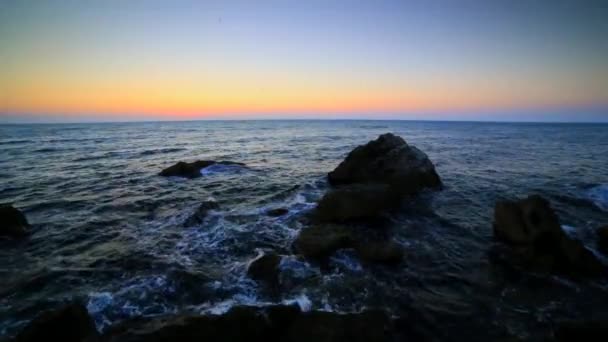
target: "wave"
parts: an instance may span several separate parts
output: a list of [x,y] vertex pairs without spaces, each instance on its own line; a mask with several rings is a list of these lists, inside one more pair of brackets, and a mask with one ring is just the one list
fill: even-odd
[[188,149],[182,148],[164,148],[162,149],[158,149],[146,150],[139,153],[140,156],[145,156],[159,154],[175,153],[176,152],[186,151]]
[[603,184],[592,188],[588,190],[586,194],[587,198],[591,200],[596,206],[605,211],[608,211],[608,184]]

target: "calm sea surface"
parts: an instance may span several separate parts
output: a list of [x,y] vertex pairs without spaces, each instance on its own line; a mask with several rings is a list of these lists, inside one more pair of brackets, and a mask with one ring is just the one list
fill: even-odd
[[[566,230],[596,251],[595,229],[608,223],[608,124],[518,124],[370,121],[206,121],[200,122],[30,125],[0,125],[0,202],[11,202],[23,211],[32,225],[32,236],[22,241],[0,240],[0,337],[13,334],[39,312],[73,298],[84,300],[100,329],[132,316],[185,312],[223,312],[232,305],[297,302],[304,307],[347,312],[380,307],[397,313],[405,307],[418,309],[437,325],[438,338],[485,340],[508,333],[533,339],[544,334],[558,318],[607,317],[608,283],[510,272],[490,262],[487,255],[493,245],[492,220],[494,201],[537,193],[549,198]],[[350,250],[337,253],[327,271],[290,256],[281,263],[282,293],[272,294],[246,277],[247,262],[268,249],[292,256],[291,244],[301,227],[301,218],[329,188],[325,177],[351,149],[390,131],[428,153],[446,187],[442,192],[421,194],[393,218],[395,240],[407,250],[406,265],[394,267],[360,265]],[[219,166],[206,169],[202,177],[191,180],[159,177],[158,171],[178,161],[193,161],[201,158],[245,162],[250,168]],[[199,226],[186,228],[181,224],[203,200],[214,199],[221,206]],[[267,217],[265,210],[285,206],[290,214],[277,218]]]

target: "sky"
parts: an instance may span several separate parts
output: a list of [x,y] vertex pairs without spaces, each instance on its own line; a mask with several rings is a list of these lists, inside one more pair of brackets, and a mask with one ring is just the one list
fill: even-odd
[[338,118],[516,121],[608,121],[608,1],[515,0],[497,1],[379,1],[226,1],[0,0],[0,122],[23,121],[104,121],[281,118]]

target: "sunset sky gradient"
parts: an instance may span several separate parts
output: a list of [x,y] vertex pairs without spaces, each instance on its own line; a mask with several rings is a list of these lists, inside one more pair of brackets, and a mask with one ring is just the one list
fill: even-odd
[[48,121],[246,118],[392,118],[438,119],[608,121],[608,3],[599,1],[209,1],[52,1],[0,0],[0,120]]

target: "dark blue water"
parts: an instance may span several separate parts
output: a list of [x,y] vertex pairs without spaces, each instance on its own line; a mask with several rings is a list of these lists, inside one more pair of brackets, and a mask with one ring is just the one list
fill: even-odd
[[[550,199],[568,232],[583,240],[589,248],[596,250],[595,229],[608,222],[608,124],[508,124],[377,121],[219,121],[211,122],[29,125],[0,125],[0,202],[13,202],[33,224],[31,237],[22,241],[0,240],[0,337],[14,333],[41,310],[58,306],[63,301],[76,298],[86,301],[100,328],[132,316],[185,312],[221,312],[233,305],[296,301],[306,308],[353,312],[368,307],[382,307],[397,313],[404,307],[415,307],[453,336],[469,336],[478,341],[507,333],[531,339],[548,330],[555,319],[606,315],[607,282],[575,282],[565,278],[525,274],[513,276],[488,261],[488,252],[492,246],[492,216],[495,200],[539,193]],[[332,259],[331,269],[324,272],[292,255],[290,244],[302,227],[301,218],[328,188],[325,177],[351,149],[386,132],[398,134],[430,155],[446,187],[442,192],[423,194],[393,217],[395,240],[407,249],[406,264],[396,268],[360,265],[351,252],[345,250]],[[281,265],[282,293],[272,294],[246,277],[246,264],[264,250],[273,250],[288,256]],[[191,161],[198,159],[232,160],[246,163],[250,168],[213,167],[198,179],[163,178],[157,175],[160,170],[180,160]],[[214,198],[221,206],[199,226],[186,228],[181,224],[202,201]],[[263,214],[268,208],[290,208],[289,215],[273,219]]]

